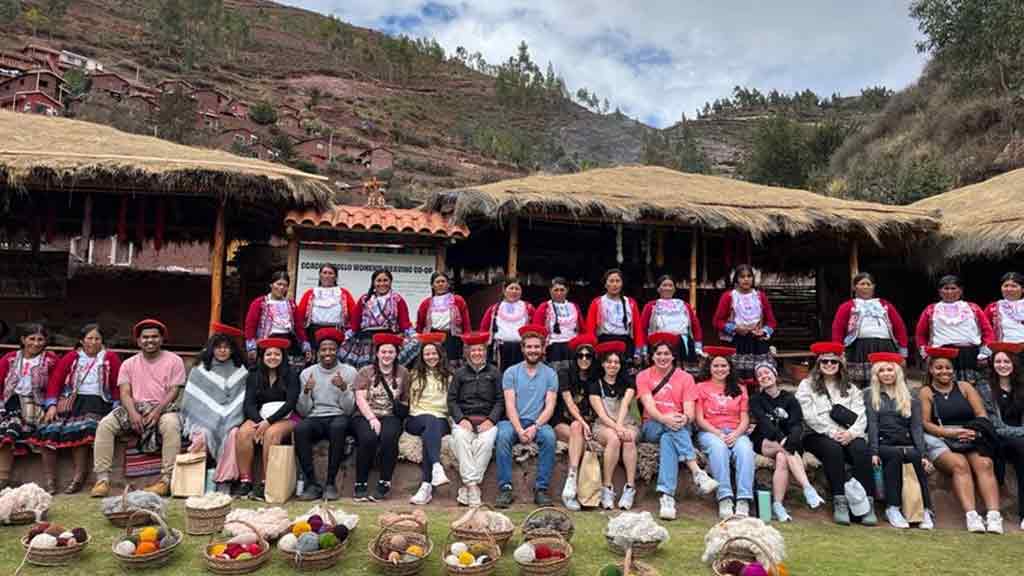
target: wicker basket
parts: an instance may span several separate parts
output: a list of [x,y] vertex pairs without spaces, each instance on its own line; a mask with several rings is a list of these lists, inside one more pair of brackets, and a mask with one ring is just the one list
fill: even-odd
[[[281,553],[296,570],[303,571],[318,571],[333,567],[337,564],[353,537],[354,528],[345,540],[329,550],[321,550],[307,554],[296,552],[292,553],[281,551]],[[327,524],[333,527],[337,525],[337,521],[330,509],[326,505],[321,508],[326,515],[328,520]]]
[[[491,532],[488,530],[476,530],[459,527],[453,522],[450,527],[452,533],[461,540],[484,541],[492,539],[501,547],[505,547],[516,531],[514,524],[508,529],[503,531]],[[470,511],[472,515],[482,511],[489,512],[495,512],[489,505],[482,505]]]
[[568,541],[561,533],[553,530],[540,529],[527,532],[523,539],[535,545],[546,544],[553,549],[561,550],[566,554],[564,558],[537,560],[527,563],[517,561],[522,576],[561,576],[568,574],[573,553],[572,545]]
[[[132,489],[131,484],[126,484],[122,496],[122,511],[104,515],[112,525],[122,528],[142,527],[156,524],[152,519],[153,516],[157,516],[155,513],[151,516],[145,515],[134,515],[135,510],[127,510],[127,496]],[[134,524],[129,524],[134,517]]]
[[[22,511],[10,515],[7,525],[25,525],[37,523],[37,519],[34,511]],[[38,521],[42,521],[46,519],[49,510],[44,510],[40,515]]]
[[[651,556],[655,554],[660,546],[662,542],[634,542],[630,547],[634,553],[631,555],[635,558],[642,558]],[[609,549],[614,553],[620,556],[626,556],[627,549],[620,546],[615,542],[612,536],[606,534],[606,541]]]
[[[738,561],[744,564],[761,561],[754,552],[750,551],[750,546],[737,546],[741,543],[749,543],[760,552],[766,558],[771,558],[770,554],[763,544],[751,538],[743,536],[736,536],[727,539],[718,553],[712,564],[713,573],[717,576],[728,576],[726,569],[731,562]],[[774,565],[769,562],[764,566],[770,576],[777,576],[778,573]]]
[[[483,532],[485,539],[481,540],[479,537],[463,539],[457,535],[455,531],[451,531],[448,535],[441,556],[441,560],[450,576],[489,576],[494,573],[501,555],[501,547],[488,531]],[[451,544],[459,541],[475,544],[482,544],[486,546],[491,560],[484,564],[477,566],[455,566],[448,564],[445,560],[450,553]]]
[[419,520],[413,516],[408,514],[401,514],[399,518],[390,522],[380,524],[380,529],[388,529],[402,533],[413,532],[419,533],[425,535],[428,533],[428,526],[426,522]]
[[207,509],[189,508],[186,503],[185,509],[186,523],[185,532],[190,535],[197,535],[199,536],[219,533],[223,528],[225,520],[231,509],[233,503],[229,502],[226,504],[217,508]]
[[211,536],[210,541],[204,549],[203,554],[207,570],[215,574],[231,576],[251,573],[257,571],[270,560],[271,554],[270,545],[255,527],[247,522],[240,520],[231,520],[225,524],[239,524],[245,526],[254,533],[259,540],[259,544],[262,550],[260,554],[254,557],[240,560],[218,559],[209,554],[210,547],[218,542],[216,536]]
[[[397,528],[393,526],[382,528],[375,538],[368,545],[369,555],[372,563],[382,572],[390,576],[411,576],[419,573],[433,550],[433,543],[427,535],[418,531],[410,531]],[[425,551],[423,556],[414,561],[396,563],[388,560],[391,550],[386,544],[385,536],[399,534],[405,537],[410,544],[419,544]]]
[[21,539],[21,541],[26,554],[25,561],[30,564],[37,566],[52,567],[67,565],[75,560],[84,550],[93,537],[88,533],[86,541],[70,546],[51,548],[31,548],[27,535]]
[[546,529],[538,530],[528,530],[527,526],[530,520],[537,516],[550,516],[563,517],[569,521],[569,528],[566,530],[551,530],[560,533],[566,542],[570,542],[574,534],[574,525],[570,516],[563,510],[553,507],[542,507],[536,509],[526,516],[521,526],[521,530],[524,541],[529,541],[528,533],[533,532],[546,532]]
[[[117,541],[113,542],[111,547],[114,555],[125,571],[158,567],[165,565],[169,562],[173,553],[182,543],[184,536],[180,530],[169,528],[163,519],[156,513],[146,510],[134,510],[125,520],[125,538],[132,536],[132,527],[159,524],[167,534],[173,534],[176,539],[175,544],[161,549],[156,552],[142,556],[123,556],[116,551]],[[135,517],[144,515],[149,516],[149,521],[144,521]]]

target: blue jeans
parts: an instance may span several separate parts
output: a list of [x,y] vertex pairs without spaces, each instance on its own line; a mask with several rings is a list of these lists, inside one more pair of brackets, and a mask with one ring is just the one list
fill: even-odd
[[[732,482],[731,465],[735,460],[736,476],[736,499],[745,500],[753,500],[753,484],[755,468],[755,456],[752,444],[747,435],[741,435],[730,449],[720,438],[702,430],[698,435],[698,441],[702,449],[708,457],[711,474],[719,483],[716,499],[721,500],[734,497]],[[722,430],[728,434],[731,430]]]
[[[512,470],[513,462],[512,447],[520,441],[510,421],[504,420],[498,423],[498,430],[495,448],[496,452],[497,476],[499,490],[512,487]],[[538,469],[536,478],[535,489],[539,491],[547,491],[555,462],[556,438],[553,428],[549,425],[539,426],[535,439],[539,449],[538,462]],[[524,429],[533,424],[532,420],[520,420]]]
[[641,441],[659,444],[659,462],[657,491],[663,494],[674,496],[677,488],[679,467],[679,463],[694,460],[696,456],[689,427],[684,427],[677,431],[673,431],[662,423],[652,420],[647,420],[643,425],[641,432]]

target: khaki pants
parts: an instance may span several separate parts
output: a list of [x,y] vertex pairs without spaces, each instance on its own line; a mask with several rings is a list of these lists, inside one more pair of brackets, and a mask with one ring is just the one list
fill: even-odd
[[458,460],[460,476],[463,482],[468,485],[477,485],[481,483],[492,456],[498,430],[496,425],[484,433],[468,432],[456,424],[452,424],[451,431],[454,451]]
[[0,447],[0,482],[5,482],[9,480],[12,468],[13,468],[13,449],[9,446]]
[[[252,466],[255,455],[255,442],[258,425],[250,420],[246,420],[238,429],[236,445],[236,456],[240,478],[253,480]],[[269,455],[270,447],[283,444],[290,444],[295,423],[286,417],[270,425],[264,434],[262,445],[262,454],[261,477],[257,480],[261,480],[265,476]]]
[[[103,418],[98,424],[94,446],[94,469],[97,481],[109,481],[116,437],[133,432],[130,428],[123,428],[113,412]],[[176,457],[180,450],[181,440],[181,430],[178,413],[165,413],[160,416],[158,427],[161,439],[161,479],[169,484]]]

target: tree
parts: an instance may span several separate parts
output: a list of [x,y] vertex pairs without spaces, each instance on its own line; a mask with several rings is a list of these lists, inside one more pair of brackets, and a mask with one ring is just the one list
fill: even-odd
[[249,108],[249,118],[254,122],[261,125],[272,125],[276,123],[278,118],[275,108],[268,102],[264,100],[258,102]]
[[35,7],[32,7],[22,15],[26,23],[32,30],[33,37],[38,36],[38,29],[47,25],[48,21],[47,17]]
[[71,0],[46,0],[43,3],[43,12],[47,19],[49,26],[49,33],[52,39],[54,27],[58,26],[65,15],[70,5]]
[[194,138],[197,128],[198,109],[195,100],[179,92],[162,94],[160,98],[160,105],[156,117],[157,132],[159,137],[181,143],[188,143]]
[[20,0],[0,0],[0,23],[8,25],[13,25],[21,13],[21,4]]
[[67,91],[71,98],[74,99],[79,97],[86,93],[91,89],[92,79],[82,71],[76,68],[71,68],[66,71],[64,75],[64,83]]
[[748,179],[757,183],[798,188],[804,187],[808,178],[809,155],[803,130],[800,125],[793,121],[782,117],[776,117],[765,121],[759,126],[756,132],[751,153],[744,170]]
[[309,89],[308,95],[307,108],[312,111],[316,107],[318,106],[323,96],[323,92],[319,88],[315,86]]
[[286,134],[277,130],[272,130],[272,136],[270,146],[277,154],[277,160],[282,163],[288,163],[292,161],[295,156],[294,147],[291,138]]

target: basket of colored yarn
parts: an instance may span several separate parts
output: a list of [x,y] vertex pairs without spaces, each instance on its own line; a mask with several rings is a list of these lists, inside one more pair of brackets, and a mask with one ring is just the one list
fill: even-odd
[[456,538],[464,540],[472,540],[476,541],[493,539],[500,547],[504,547],[514,535],[515,525],[505,515],[491,509],[488,505],[484,504],[469,511],[462,517],[452,522],[450,528]]
[[[169,528],[159,515],[148,510],[133,510],[125,520],[125,536],[112,544],[112,552],[125,571],[163,566],[170,561],[172,554],[182,542],[184,536],[180,530]],[[140,526],[150,524],[133,532],[132,526]],[[148,516],[149,520],[144,520],[143,516]],[[152,525],[157,524],[159,528]]]
[[[219,533],[223,528],[225,519],[232,509],[232,498],[225,494],[216,493],[212,495],[197,497],[190,497],[185,504],[186,527],[185,532],[190,535],[207,535]],[[212,504],[212,508],[198,505],[200,502]],[[224,501],[219,505],[215,504]]]
[[278,540],[278,548],[282,554],[295,569],[301,571],[314,571],[323,570],[335,566],[347,548],[352,534],[345,525],[337,523],[336,519],[328,507],[324,506],[325,519],[317,515],[310,516],[307,521],[295,522],[287,533]]
[[[134,512],[141,508],[129,508],[128,495],[132,491],[132,487],[130,483],[126,483],[122,496],[121,510],[116,512],[105,513],[105,516],[112,525],[120,528],[149,526],[155,524],[148,515],[134,515]],[[134,518],[135,524],[130,524],[130,521]]]
[[371,561],[381,572],[390,576],[411,576],[419,573],[422,569],[428,556],[432,553],[433,543],[427,535],[419,532],[398,529],[392,526],[382,528],[375,538],[367,545]]
[[241,520],[232,520],[225,523],[242,525],[249,529],[250,533],[243,532],[227,540],[220,540],[215,536],[211,536],[210,541],[204,550],[204,557],[207,570],[215,574],[231,576],[252,573],[259,569],[271,559],[270,544],[263,538],[258,529],[251,524]]
[[735,536],[727,539],[712,564],[712,568],[716,576],[779,576],[778,571],[770,564],[762,564],[758,552],[761,558],[771,558],[769,551],[759,541],[743,536]]
[[537,529],[524,534],[524,541],[514,552],[513,556],[520,569],[520,574],[524,576],[562,576],[568,573],[573,552],[573,548],[561,533],[553,530]]
[[484,533],[487,540],[467,540],[461,538],[452,530],[447,537],[442,556],[447,572],[450,576],[488,576],[494,573],[497,563],[501,556],[501,548],[489,532]]
[[59,525],[42,522],[33,526],[21,540],[25,553],[24,561],[32,565],[49,567],[62,566],[69,564],[78,557],[88,544],[91,538],[84,528],[77,528],[73,530],[67,530]]
[[574,526],[571,517],[564,511],[554,507],[542,507],[534,510],[525,518],[521,527],[521,532],[524,539],[528,539],[528,533],[540,530],[543,531],[548,530],[558,532],[566,542],[570,542],[574,534]]

